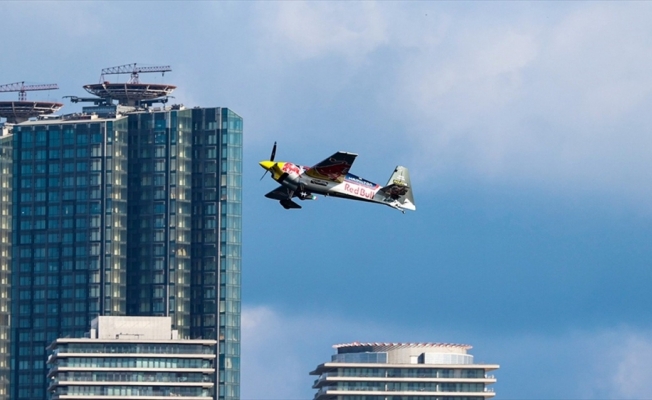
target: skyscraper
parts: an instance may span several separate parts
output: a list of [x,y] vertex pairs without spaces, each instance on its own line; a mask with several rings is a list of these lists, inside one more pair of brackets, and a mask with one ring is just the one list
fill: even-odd
[[239,399],[241,227],[242,118],[227,108],[185,108],[181,106],[152,108],[146,103],[123,106],[106,97],[98,106],[85,108],[86,113],[21,122],[11,126],[12,170],[13,255],[11,259],[12,323],[11,350],[12,368],[11,385],[12,399],[46,399],[46,346],[57,338],[81,338],[96,316],[168,316],[181,337],[219,340],[216,353],[219,386],[215,395],[222,399]]
[[312,388],[318,389],[313,400],[427,400],[485,400],[496,395],[488,385],[495,383],[496,379],[487,373],[500,367],[494,364],[474,364],[472,355],[466,353],[472,346],[444,343],[354,343],[334,345],[338,353],[333,355],[331,361],[321,364],[309,374],[318,376]]

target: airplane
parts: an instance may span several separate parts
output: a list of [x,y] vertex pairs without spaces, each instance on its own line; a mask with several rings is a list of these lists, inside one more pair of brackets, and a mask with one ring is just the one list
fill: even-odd
[[316,194],[386,205],[405,213],[405,210],[416,210],[408,169],[402,166],[397,166],[393,172],[388,182],[384,187],[348,172],[358,154],[339,151],[312,167],[308,167],[288,162],[276,162],[275,157],[277,145],[275,141],[269,160],[261,161],[260,165],[265,171],[261,179],[269,172],[274,180],[280,183],[279,187],[266,194],[267,198],[278,200],[285,209],[298,209],[303,208],[291,199],[295,197],[301,200],[316,200]]

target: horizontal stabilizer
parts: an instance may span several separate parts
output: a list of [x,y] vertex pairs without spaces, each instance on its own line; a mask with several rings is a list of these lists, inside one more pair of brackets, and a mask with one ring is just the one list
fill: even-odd
[[280,200],[280,204],[286,209],[301,209],[302,207],[298,204],[291,200],[286,198],[287,199]]
[[289,189],[283,186],[279,186],[279,187],[270,192],[265,195],[265,197],[272,199],[280,200],[289,199],[291,196]]

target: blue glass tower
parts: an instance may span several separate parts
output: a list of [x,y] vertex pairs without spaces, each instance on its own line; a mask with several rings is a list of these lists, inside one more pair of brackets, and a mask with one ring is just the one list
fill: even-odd
[[[12,209],[11,306],[11,387],[12,399],[46,400],[46,346],[57,338],[83,337],[92,319],[99,315],[171,316],[173,327],[184,337],[219,340],[216,357],[219,382],[214,398],[239,399],[241,227],[242,118],[226,108],[172,108],[100,115],[79,115],[53,119],[23,122],[12,127],[13,169]],[[0,322],[0,346],[2,342],[2,326]]]

